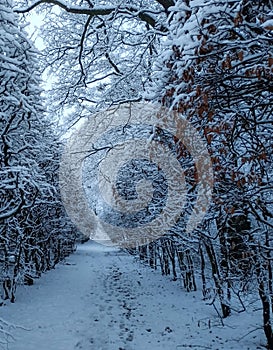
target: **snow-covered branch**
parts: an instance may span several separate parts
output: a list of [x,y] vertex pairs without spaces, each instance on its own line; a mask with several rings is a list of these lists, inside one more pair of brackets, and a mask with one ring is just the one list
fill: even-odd
[[[151,10],[147,9],[139,9],[133,6],[101,6],[90,8],[86,8],[78,6],[72,6],[60,0],[38,0],[28,7],[15,9],[14,12],[19,13],[25,13],[29,12],[37,7],[42,4],[47,4],[54,5],[58,6],[63,9],[67,12],[72,14],[87,15],[92,17],[99,16],[105,16],[109,15],[113,13],[122,14],[128,14],[134,17],[138,17],[141,20],[145,22],[155,28],[157,27],[157,21]],[[166,27],[160,26],[157,30],[167,31]]]

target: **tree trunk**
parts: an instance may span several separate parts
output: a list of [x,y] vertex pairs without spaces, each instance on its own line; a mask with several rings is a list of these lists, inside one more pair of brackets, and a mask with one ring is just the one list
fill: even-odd
[[221,281],[219,268],[215,254],[213,246],[210,242],[205,242],[204,240],[204,242],[206,249],[210,262],[212,270],[212,275],[216,289],[220,302],[222,313],[222,314],[224,318],[230,315],[231,312],[230,307],[224,300],[224,294],[222,286],[220,281],[220,279]]

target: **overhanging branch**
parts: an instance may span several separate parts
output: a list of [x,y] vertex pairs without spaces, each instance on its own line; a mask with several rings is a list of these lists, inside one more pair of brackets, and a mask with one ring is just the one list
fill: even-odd
[[[56,5],[63,9],[69,13],[83,15],[87,15],[91,17],[100,16],[106,16],[114,12],[122,14],[122,13],[129,14],[133,15],[131,16],[136,16],[143,21],[155,28],[157,27],[157,23],[156,19],[145,10],[139,10],[138,8],[130,6],[119,6],[121,7],[113,6],[104,6],[89,8],[85,8],[77,6],[70,6],[64,2],[60,0],[38,0],[28,7],[15,9],[14,12],[23,14],[29,12],[40,5],[45,4]],[[168,30],[164,26],[160,25],[160,28],[156,28],[161,31],[165,32]],[[160,3],[164,3],[166,1],[157,1]]]

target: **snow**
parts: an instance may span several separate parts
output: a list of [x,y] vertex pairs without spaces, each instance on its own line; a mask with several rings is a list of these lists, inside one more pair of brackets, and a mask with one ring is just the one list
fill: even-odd
[[142,264],[135,258],[114,247],[109,247],[91,241],[78,247],[77,252],[53,270],[46,273],[31,286],[20,287],[17,293],[17,300],[15,304],[7,304],[0,308],[1,318],[9,324],[15,324],[19,327],[10,329],[14,339],[7,335],[9,341],[8,350],[17,350],[140,350],[211,349],[232,350],[263,349],[264,337],[261,327],[260,312],[255,311],[234,314],[224,321],[224,327],[212,306],[207,305],[203,300],[200,292],[187,293],[182,290],[180,281],[175,282]]
[[273,30],[273,19],[270,19],[266,21],[262,24],[262,28],[263,26],[264,28],[269,30]]

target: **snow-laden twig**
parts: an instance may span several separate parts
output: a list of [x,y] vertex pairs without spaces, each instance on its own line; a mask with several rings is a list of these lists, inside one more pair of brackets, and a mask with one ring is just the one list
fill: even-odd
[[31,330],[24,327],[24,326],[8,322],[2,318],[0,318],[0,349],[7,350],[5,349],[9,349],[9,344],[16,341],[16,339],[13,333],[14,333],[14,330],[19,329],[26,330],[24,331],[29,331]]
[[10,341],[15,341],[15,339],[11,331],[12,329],[16,328],[16,325],[10,323],[1,318],[0,319],[0,347],[1,349],[5,349],[7,348]]

